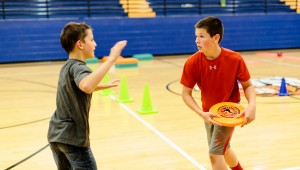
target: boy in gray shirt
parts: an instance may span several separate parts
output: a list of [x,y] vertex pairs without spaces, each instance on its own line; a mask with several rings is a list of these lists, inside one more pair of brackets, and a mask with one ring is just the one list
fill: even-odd
[[106,84],[100,84],[100,82],[121,53],[128,41],[119,41],[112,47],[107,61],[97,68],[94,72],[86,65],[85,60],[94,57],[94,52],[97,45],[94,39],[92,29],[90,26],[84,23],[77,23],[71,22],[66,24],[61,33],[60,38],[62,46],[69,55],[68,59],[60,71],[57,90],[56,105],[57,107],[49,123],[48,140],[58,169],[78,169],[97,170],[97,165],[90,147],[89,132],[89,112],[91,103],[92,93],[94,91],[100,90],[117,86],[117,80],[114,80]]

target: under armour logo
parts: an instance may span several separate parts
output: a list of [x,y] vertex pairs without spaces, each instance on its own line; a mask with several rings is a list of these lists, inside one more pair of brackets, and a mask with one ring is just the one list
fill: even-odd
[[217,68],[217,66],[215,65],[213,66],[209,66],[209,69],[212,70],[214,69],[215,71]]

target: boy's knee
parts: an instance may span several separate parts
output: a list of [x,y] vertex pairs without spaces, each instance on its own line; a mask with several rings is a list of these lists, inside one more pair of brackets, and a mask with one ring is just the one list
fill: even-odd
[[209,153],[209,157],[210,159],[214,159],[218,156],[215,154]]
[[224,159],[224,155],[219,155],[211,153],[209,153],[209,157],[212,163],[216,162],[221,159]]

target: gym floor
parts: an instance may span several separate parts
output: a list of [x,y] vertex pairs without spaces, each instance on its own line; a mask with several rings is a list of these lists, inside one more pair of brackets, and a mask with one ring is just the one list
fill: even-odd
[[[203,120],[189,109],[183,102],[180,95],[181,87],[179,81],[184,63],[188,55],[166,56],[155,57],[150,61],[138,61],[138,68],[112,68],[108,74],[110,79],[126,79],[128,94],[134,101],[129,103],[119,103],[114,100],[122,93],[120,86],[113,89],[113,94],[105,96],[100,95],[98,91],[93,94],[92,105],[90,114],[91,146],[99,169],[106,170],[186,170],[211,169],[208,154],[205,129]],[[279,96],[271,92],[257,93],[257,113],[256,120],[249,125],[242,128],[236,127],[231,143],[232,148],[236,153],[242,165],[247,170],[300,170],[300,147],[299,143],[300,135],[300,121],[298,114],[300,106],[299,82],[300,54],[298,50],[282,50],[241,52],[247,64],[253,80],[269,78],[286,78],[287,81],[294,80],[294,84],[288,87],[289,96]],[[32,170],[43,169],[56,169],[52,154],[48,146],[47,139],[48,122],[55,109],[56,90],[58,74],[64,61],[22,63],[10,64],[1,64],[0,87],[1,94],[0,99],[0,169]],[[152,106],[159,112],[151,114],[141,114],[135,111],[141,107],[145,84],[148,84]],[[279,87],[266,83],[264,87],[279,91]],[[200,105],[199,92],[194,91],[194,95]],[[247,103],[243,95],[241,104],[246,107]],[[98,64],[88,64],[95,68]],[[282,52],[282,56],[277,56],[278,52]]]

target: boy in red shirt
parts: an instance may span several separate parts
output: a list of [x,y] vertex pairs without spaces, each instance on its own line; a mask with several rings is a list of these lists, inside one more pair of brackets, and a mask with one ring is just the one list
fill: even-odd
[[[241,84],[248,102],[248,107],[237,116],[245,115],[245,119],[241,126],[242,127],[252,122],[255,118],[256,104],[254,87],[252,85],[247,67],[243,59],[240,54],[220,46],[223,35],[223,24],[217,17],[208,17],[199,21],[195,26],[196,44],[199,50],[199,51],[189,57],[185,64],[180,82],[183,86],[182,91],[182,97],[186,105],[204,119],[206,128],[209,147],[209,156],[213,170],[227,170],[227,165],[234,170],[243,170],[236,156],[230,146],[230,141],[234,128],[235,127],[225,127],[213,120],[212,117],[216,117],[219,116],[209,112],[210,107],[221,102],[231,102],[240,103],[240,96],[238,84],[238,80]],[[201,91],[201,95],[202,109],[197,103],[192,96],[192,91],[196,83]]]

